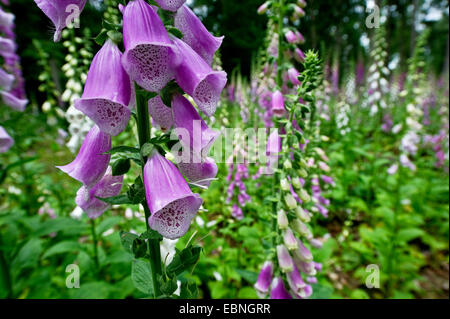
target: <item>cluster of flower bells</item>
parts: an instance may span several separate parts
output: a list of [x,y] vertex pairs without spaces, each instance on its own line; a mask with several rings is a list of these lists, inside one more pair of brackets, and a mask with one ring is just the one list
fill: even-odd
[[[157,12],[158,8],[150,5],[143,0],[134,0],[119,8],[123,15],[123,37],[125,50],[123,54],[111,40],[107,40],[92,62],[82,97],[75,101],[75,107],[89,117],[95,124],[86,137],[76,158],[72,163],[58,168],[84,184],[77,193],[76,202],[92,219],[100,216],[110,205],[98,199],[119,195],[122,186],[123,176],[112,176],[112,170],[108,165],[110,160],[111,136],[116,136],[126,128],[133,108],[136,102],[133,81],[146,90],[152,92],[159,92],[171,81],[175,79],[180,88],[192,97],[199,109],[207,116],[214,114],[222,91],[227,81],[227,73],[211,69],[213,56],[224,39],[212,36],[191,10],[184,4],[185,0],[155,0],[162,9],[175,12],[173,25],[184,34],[182,40],[168,34]],[[198,194],[193,194],[182,172],[190,182],[207,185],[209,180],[217,175],[217,167],[213,160],[204,156],[218,135],[206,125],[194,106],[181,94],[173,96],[171,107],[166,106],[158,95],[147,102],[153,122],[166,131],[173,127],[183,129],[190,134],[180,137],[180,144],[191,153],[191,158],[198,159],[176,166],[155,150],[149,157],[145,165],[143,175],[146,199],[151,213],[148,224],[166,238],[174,239],[183,236],[187,231],[191,221],[202,204],[202,200]],[[65,8],[70,4],[78,5],[82,10],[87,0],[34,0],[37,4],[56,25],[55,40],[59,39],[61,31],[65,26],[67,15]],[[193,140],[197,123],[201,131],[201,141]],[[200,146],[191,148],[194,143]]]
[[[15,16],[11,13],[4,11],[0,5],[0,55],[4,62],[2,66],[0,66],[0,102],[14,110],[23,112],[28,102],[25,96],[24,83],[20,66],[20,59],[16,52],[17,48],[16,41],[15,43],[14,22]],[[14,142],[11,137],[1,125],[0,127],[0,153],[8,151]],[[1,3],[6,6],[10,3],[6,0],[2,0]]]

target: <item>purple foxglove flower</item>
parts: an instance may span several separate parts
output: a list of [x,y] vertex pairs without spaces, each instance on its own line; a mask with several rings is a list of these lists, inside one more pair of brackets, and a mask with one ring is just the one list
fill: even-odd
[[162,101],[159,95],[148,101],[149,114],[156,123],[156,124],[160,126],[163,131],[167,131],[173,126],[174,122],[172,111],[172,109],[166,106]]
[[202,200],[199,195],[192,192],[183,176],[178,170],[174,164],[161,155],[155,150],[148,159],[144,169],[144,182],[146,198],[151,215],[148,221],[149,225],[152,229],[157,231],[163,236],[170,239],[174,239],[182,237],[188,230],[191,221],[202,204]]
[[75,12],[76,9],[79,14],[83,10],[87,0],[34,0],[36,4],[53,23],[56,29],[54,36],[54,41],[56,42],[60,40],[62,31],[67,25],[71,17]]
[[283,281],[281,277],[277,277],[273,279],[271,286],[271,290],[270,299],[292,299],[292,297],[286,289],[284,285]]
[[219,135],[219,133],[209,128],[200,116],[194,107],[186,98],[181,95],[176,95],[172,101],[172,108],[174,120],[174,126],[178,129],[185,129],[187,134],[183,134],[179,132],[181,136],[180,140],[183,146],[194,152],[194,155],[201,154],[205,156],[208,154],[210,148]]
[[303,35],[298,31],[296,31],[295,34],[297,38],[297,40],[299,44],[303,44],[305,41],[305,39]]
[[15,77],[12,75],[8,73],[1,68],[0,69],[0,88],[4,90],[4,91],[8,91],[11,89],[12,85],[15,80]]
[[2,126],[0,126],[0,153],[2,153],[7,152],[14,143],[14,141],[13,140]]
[[213,159],[208,157],[200,163],[184,163],[182,162],[178,164],[178,166],[182,174],[187,178],[189,182],[197,184],[205,187],[209,187],[211,180],[217,176],[218,170],[217,165]]
[[298,243],[298,249],[296,249],[293,253],[294,260],[296,260],[306,262],[311,262],[313,259],[312,253],[310,251],[299,239],[296,239]]
[[0,93],[3,103],[8,106],[15,110],[22,112],[24,111],[27,104],[28,104],[28,100],[24,99],[21,99],[10,93],[4,91],[0,91]]
[[270,2],[266,1],[268,2],[263,3],[259,8],[258,6],[257,13],[260,15],[264,14],[267,10],[270,4]]
[[297,37],[293,31],[292,30],[288,30],[285,34],[285,37],[288,42],[292,44],[297,42],[298,41]]
[[242,220],[244,217],[243,212],[241,207],[236,204],[233,204],[232,209],[232,216],[238,220]]
[[181,7],[182,7],[186,0],[155,0],[155,1],[162,9],[170,11],[175,12]]
[[13,25],[15,17],[13,14],[5,12],[0,7],[0,26],[2,27],[9,28]]
[[294,15],[297,17],[301,18],[305,16],[305,12],[304,11],[301,7],[297,6],[294,5]]
[[177,67],[175,76],[178,84],[181,88],[193,98],[200,110],[208,116],[214,114],[222,91],[226,84],[227,80],[227,74],[222,71],[213,71],[209,65],[187,44],[181,40],[173,37],[173,41],[178,47],[180,53],[183,57],[181,64]]
[[97,197],[102,198],[106,198],[116,196],[120,193],[122,186],[123,180],[123,176],[112,176],[112,169],[109,165],[105,174],[97,184],[90,188],[83,186],[78,190],[76,198],[76,204],[83,209],[83,211],[87,214],[90,219],[95,219],[102,215],[105,211],[111,207],[111,205],[105,202],[98,199]]
[[312,276],[316,275],[317,272],[315,268],[315,263],[313,262],[305,262],[296,260],[296,264],[299,268],[301,272],[305,273],[307,275]]
[[299,63],[303,63],[305,58],[306,57],[304,53],[301,49],[297,48],[295,50],[294,57]]
[[308,285],[306,285],[306,287],[304,289],[304,297],[302,298],[308,298],[312,295],[313,291],[312,286]]
[[326,175],[321,175],[321,177],[322,181],[326,183],[331,185],[335,185],[334,180],[333,178]]
[[281,116],[285,114],[286,112],[284,105],[284,98],[282,94],[279,90],[278,90],[274,92],[272,96],[272,110],[274,114],[274,115]]
[[302,8],[305,8],[307,4],[305,0],[297,0],[297,5]]
[[282,271],[282,272],[286,273],[292,271],[293,267],[293,262],[292,258],[289,253],[288,249],[283,245],[278,245],[276,248],[277,252],[277,256],[279,265]]
[[294,294],[298,295],[301,294],[306,285],[297,267],[294,264],[293,270],[287,274],[287,280],[290,288]]
[[64,166],[56,166],[61,170],[73,178],[83,183],[87,187],[89,188],[93,186],[102,178],[106,171],[111,157],[109,154],[102,155],[111,149],[111,137],[100,130],[98,126],[94,125],[86,136],[78,154],[73,162]]
[[82,97],[75,101],[75,107],[94,121],[102,131],[110,135],[115,136],[124,130],[128,123],[131,113],[128,107],[131,97],[131,83],[128,76],[122,67],[121,62],[122,54],[116,45],[110,40],[108,40],[94,58],[90,67]]
[[269,292],[270,285],[272,281],[273,271],[273,266],[272,262],[268,261],[266,261],[263,265],[260,272],[256,283],[254,286],[259,296],[262,298]]
[[2,54],[2,55],[10,53],[14,53],[16,51],[17,47],[13,40],[6,38],[4,38],[0,36],[0,50]]
[[301,83],[298,78],[300,74],[295,68],[290,68],[288,71],[288,75],[290,82],[294,85],[300,85]]
[[183,5],[177,12],[174,18],[174,24],[183,34],[182,40],[185,42],[210,65],[212,64],[214,54],[218,50],[222,43],[224,37],[215,37],[210,33],[191,9],[187,5]]
[[323,243],[318,239],[313,239],[315,238],[309,240],[309,241],[312,246],[317,249],[321,249],[323,247]]
[[298,249],[299,245],[295,236],[290,228],[288,228],[284,231],[283,236],[283,241],[288,250],[294,250],[294,254],[295,252],[295,250]]
[[171,42],[168,34],[161,20],[153,7],[148,4],[143,0],[132,0],[125,8],[123,12],[123,35],[125,50],[122,60],[123,66],[132,80],[136,81],[142,88],[152,92],[159,92],[168,82],[174,78],[173,67],[179,63],[179,57],[175,47]]

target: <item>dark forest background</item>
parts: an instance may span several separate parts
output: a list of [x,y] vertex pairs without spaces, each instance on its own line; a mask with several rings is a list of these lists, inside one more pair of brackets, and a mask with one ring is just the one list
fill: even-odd
[[[362,45],[362,39],[370,39],[374,29],[368,29],[365,25],[366,17],[371,13],[366,11],[367,0],[315,0],[307,1],[306,16],[302,21],[300,28],[307,41],[303,46],[304,49],[318,49],[324,61],[338,61],[342,69],[341,74],[350,69],[359,58],[367,63],[368,48]],[[387,33],[386,40],[389,57],[396,57],[401,69],[405,69],[418,33],[424,25],[432,30],[428,45],[428,65],[438,75],[448,68],[448,27],[449,21],[447,0],[378,0],[378,4],[387,18]],[[191,0],[191,5],[202,19],[207,28],[217,35],[226,35],[221,52],[224,69],[229,72],[239,66],[244,74],[249,74],[252,59],[264,45],[267,17],[257,15],[256,10],[263,0]],[[26,85],[31,88],[39,86],[37,78],[40,71],[36,61],[35,49],[32,43],[32,39],[38,39],[51,57],[49,63],[59,70],[64,61],[65,50],[61,43],[52,43],[52,30],[50,22],[30,0],[11,0],[11,9],[16,15],[16,29],[24,74],[27,81]],[[102,13],[92,4],[102,2],[97,0],[91,0],[81,17],[82,27],[89,27],[94,35],[101,30]],[[431,12],[441,12],[440,19],[427,19]],[[37,96],[32,98],[41,99]]]

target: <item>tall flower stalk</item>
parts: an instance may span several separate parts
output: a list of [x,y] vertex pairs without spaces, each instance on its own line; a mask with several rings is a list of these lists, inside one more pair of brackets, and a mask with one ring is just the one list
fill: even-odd
[[[125,248],[134,255],[132,278],[137,288],[147,295],[156,298],[173,297],[178,287],[177,277],[197,263],[202,248],[190,244],[176,254],[168,265],[162,263],[160,246],[163,238],[175,240],[185,235],[203,201],[199,195],[192,192],[189,183],[206,188],[217,173],[217,166],[207,155],[218,134],[207,126],[200,114],[211,117],[215,112],[220,95],[227,81],[226,72],[212,70],[213,56],[221,44],[223,38],[213,37],[183,1],[157,1],[157,6],[142,0],[133,0],[118,6],[124,18],[121,24],[110,9],[111,21],[105,21],[104,28],[95,40],[103,46],[92,60],[82,96],[74,101],[75,108],[91,119],[94,124],[84,141],[74,162],[58,168],[84,184],[77,193],[76,202],[93,221],[115,204],[142,205],[145,213],[146,231],[140,235],[122,232],[121,239]],[[139,146],[112,146],[112,138],[125,130],[131,117],[136,120]],[[132,162],[139,166],[141,173],[125,193],[120,194],[123,182],[123,176],[129,172]],[[179,287],[181,297],[194,297],[196,293],[195,284],[187,280]],[[64,17],[64,13],[57,10],[50,13],[40,6],[53,22]],[[152,131],[150,118],[160,130]],[[56,41],[59,31],[63,26],[57,25]],[[195,104],[185,98],[189,94]],[[120,51],[123,43],[124,52]]]
[[[276,61],[276,87],[271,97],[273,120],[275,129],[270,135],[267,149],[269,154],[269,171],[273,172],[271,179],[273,196],[268,199],[272,226],[271,232],[272,248],[268,260],[264,265],[258,278],[255,288],[260,296],[269,296],[274,299],[307,298],[312,294],[312,287],[308,282],[315,282],[314,276],[321,267],[313,261],[310,247],[316,242],[308,225],[312,218],[311,205],[311,196],[305,187],[305,180],[309,175],[310,165],[306,159],[307,140],[305,136],[314,136],[316,129],[316,109],[314,91],[319,85],[321,66],[317,53],[311,51],[301,55],[301,60],[304,72],[298,73],[285,57],[296,53],[300,50],[296,45],[304,42],[304,38],[299,32],[285,24],[285,17],[292,9],[294,17],[305,4],[302,0],[294,4],[289,1],[280,0],[268,2],[269,17],[273,20],[278,38]],[[316,195],[319,199],[319,189],[317,189],[317,178],[314,178]],[[286,94],[293,91],[289,87],[294,88],[295,94]]]

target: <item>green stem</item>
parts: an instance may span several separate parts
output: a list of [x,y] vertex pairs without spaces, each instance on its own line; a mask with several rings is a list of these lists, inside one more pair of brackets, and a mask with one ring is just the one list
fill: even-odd
[[91,228],[92,240],[93,247],[94,259],[97,271],[98,272],[100,271],[100,267],[98,251],[98,241],[96,231],[96,224],[94,219],[90,219]]
[[[137,108],[137,121],[139,141],[140,147],[149,142],[151,138],[150,124],[147,99],[137,84],[135,85]],[[150,268],[152,276],[153,289],[155,299],[161,295],[159,284],[159,278],[162,274],[160,244],[158,239],[148,239],[148,245]],[[145,213],[146,228],[149,230],[148,220],[150,216],[150,212],[146,200],[142,203]],[[147,159],[148,158],[144,158],[144,166]]]
[[277,85],[281,90],[283,79],[282,81],[282,76],[283,54],[283,30],[284,8],[284,0],[279,0],[278,25],[278,48],[277,69]]

